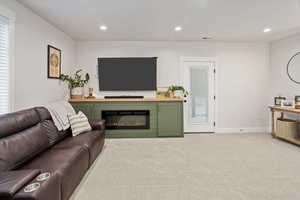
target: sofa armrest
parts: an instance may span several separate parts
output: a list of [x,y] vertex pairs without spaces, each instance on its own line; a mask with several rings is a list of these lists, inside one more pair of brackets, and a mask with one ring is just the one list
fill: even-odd
[[43,181],[38,182],[40,184],[39,188],[38,189],[31,192],[25,192],[24,190],[27,185],[37,182],[36,179],[35,179],[30,182],[23,188],[14,195],[14,199],[12,200],[61,200],[61,188],[60,175],[56,173],[51,173],[50,177],[47,179]]
[[93,130],[99,130],[104,131],[105,129],[105,120],[89,120],[89,122]]
[[1,172],[0,175],[0,199],[3,200],[11,200],[17,192],[33,179],[40,174],[40,170],[19,170],[17,171],[9,171]]

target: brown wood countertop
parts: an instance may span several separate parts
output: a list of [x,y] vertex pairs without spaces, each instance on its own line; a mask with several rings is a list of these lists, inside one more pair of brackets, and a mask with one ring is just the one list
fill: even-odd
[[300,109],[296,109],[292,107],[288,107],[274,106],[269,106],[270,109],[274,111],[281,112],[288,112],[293,113],[300,114]]
[[184,100],[181,98],[166,98],[159,97],[155,98],[107,98],[109,99],[101,98],[91,98],[73,99],[69,99],[69,102],[181,102]]

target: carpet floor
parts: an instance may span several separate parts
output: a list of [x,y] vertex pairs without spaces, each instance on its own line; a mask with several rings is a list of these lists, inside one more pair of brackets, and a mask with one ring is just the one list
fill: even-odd
[[300,198],[300,147],[273,138],[268,134],[260,133],[238,134],[199,134],[185,135],[185,138],[174,138],[132,139],[107,139],[104,150],[98,158],[72,196],[71,200],[201,200],[294,200]]

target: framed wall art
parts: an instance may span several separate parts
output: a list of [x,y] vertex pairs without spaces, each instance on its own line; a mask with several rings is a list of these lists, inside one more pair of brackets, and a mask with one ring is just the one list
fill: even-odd
[[60,77],[61,73],[61,50],[50,45],[48,45],[48,78],[57,79]]

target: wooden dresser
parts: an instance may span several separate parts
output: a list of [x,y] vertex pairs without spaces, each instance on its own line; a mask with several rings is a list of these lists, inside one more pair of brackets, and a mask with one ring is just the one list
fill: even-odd
[[280,118],[284,119],[284,114],[287,113],[300,114],[300,109],[298,109],[287,107],[275,106],[271,106],[268,108],[270,108],[272,116],[272,135],[273,137],[277,137],[281,139],[285,140],[291,143],[298,145],[300,145],[300,138],[296,137],[281,137],[276,135],[276,124],[278,117],[277,118],[276,113],[280,113],[279,119]]

